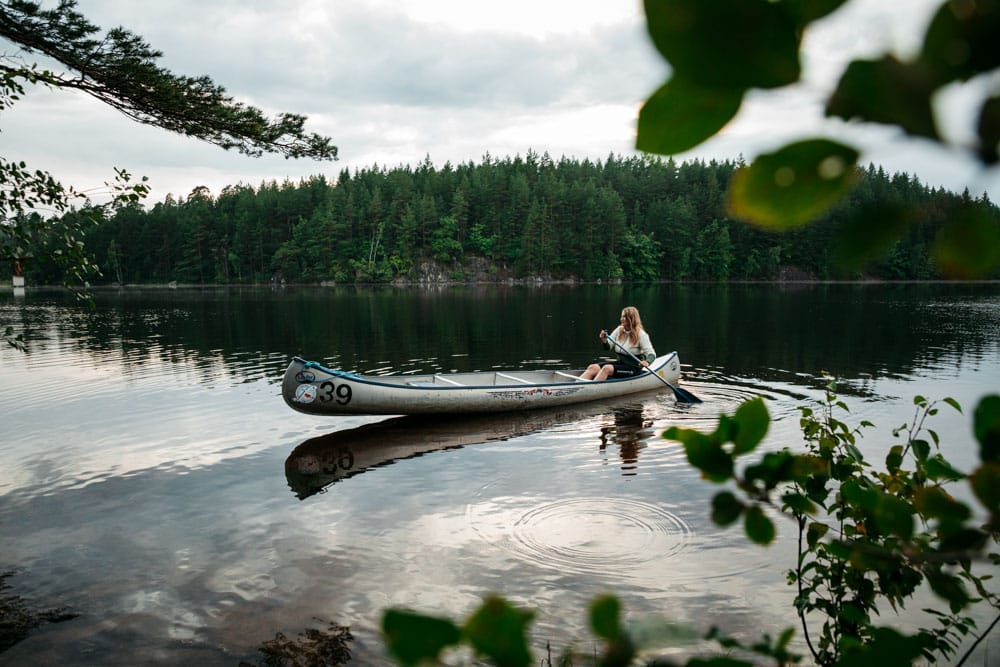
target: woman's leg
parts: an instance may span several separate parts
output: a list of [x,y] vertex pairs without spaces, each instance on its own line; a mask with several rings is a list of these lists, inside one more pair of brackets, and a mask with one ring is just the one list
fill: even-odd
[[590,380],[594,378],[601,370],[599,364],[590,364],[584,372],[580,377],[582,379]]
[[595,381],[602,381],[607,379],[613,375],[615,369],[614,365],[610,364],[605,364],[600,370],[600,371],[595,378]]

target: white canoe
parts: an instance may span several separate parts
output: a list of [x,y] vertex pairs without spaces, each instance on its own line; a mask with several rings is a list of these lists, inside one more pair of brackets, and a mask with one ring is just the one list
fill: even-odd
[[583,370],[518,370],[416,375],[363,375],[327,368],[320,364],[295,357],[285,372],[282,385],[282,397],[291,408],[307,414],[324,415],[364,414],[383,415],[482,413],[556,407],[622,396],[639,392],[667,389],[669,383],[679,397],[680,364],[676,351],[653,360],[647,371],[630,378],[590,381],[578,379]]

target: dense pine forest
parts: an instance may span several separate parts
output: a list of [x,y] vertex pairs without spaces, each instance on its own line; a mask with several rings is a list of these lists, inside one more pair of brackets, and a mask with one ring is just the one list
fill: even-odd
[[[124,207],[89,231],[85,245],[104,272],[98,282],[124,284],[347,283],[442,280],[504,280],[521,278],[650,281],[720,281],[771,280],[791,276],[825,279],[919,280],[940,278],[928,249],[940,224],[962,207],[982,206],[1000,220],[996,206],[985,198],[927,188],[906,174],[889,175],[873,166],[861,171],[853,194],[817,223],[788,233],[766,232],[728,218],[725,205],[726,184],[741,163],[610,156],[603,162],[581,161],[532,154],[499,160],[486,155],[479,164],[433,166],[429,158],[417,166],[342,171],[334,183],[319,175],[304,181],[229,186],[216,197],[199,187],[182,200],[170,196],[150,208]],[[838,227],[861,206],[899,204],[919,213],[908,236],[867,268],[846,270],[834,261],[834,241]],[[52,268],[40,261],[28,265],[29,283],[58,283]]]

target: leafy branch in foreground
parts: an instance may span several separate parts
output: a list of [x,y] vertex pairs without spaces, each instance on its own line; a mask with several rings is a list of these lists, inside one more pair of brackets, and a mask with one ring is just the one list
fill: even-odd
[[[813,2],[757,0],[644,0],[648,31],[655,47],[671,66],[671,78],[648,98],[640,111],[636,147],[649,153],[678,154],[696,147],[723,129],[737,114],[750,90],[772,91],[801,80],[801,39],[812,23],[838,10],[847,0]],[[994,39],[1000,28],[1000,4],[986,0],[947,0],[942,2],[926,29],[920,51],[907,61],[892,54],[849,63],[826,102],[826,116],[895,126],[912,136],[947,145],[934,114],[933,98],[945,87],[996,74],[1000,62]],[[732,216],[767,229],[792,229],[810,223],[848,194],[858,181],[858,149],[826,138],[805,138],[761,156],[735,173],[728,190],[728,208]],[[987,277],[1000,263],[1000,220],[978,211],[953,218],[937,235],[934,251],[939,267],[955,278]],[[857,224],[868,231],[841,239],[851,259],[879,257],[908,234],[920,215],[903,207],[881,207],[857,215]],[[968,91],[966,103],[977,118],[977,141],[969,153],[985,167],[997,164],[1000,141],[1000,98],[993,92]]]
[[[637,626],[630,626],[623,621],[621,603],[615,596],[595,597],[587,611],[588,624],[600,646],[586,652],[567,648],[554,663],[550,656],[537,663],[528,645],[527,629],[534,615],[532,611],[516,608],[498,596],[489,597],[461,626],[447,618],[432,617],[405,610],[388,610],[383,617],[383,631],[390,654],[402,665],[456,663],[453,653],[467,648],[476,659],[484,659],[499,667],[527,667],[533,664],[568,666],[578,664],[591,664],[606,667],[625,667],[634,663],[644,648],[671,640],[690,644],[699,638],[688,629],[658,618]],[[754,661],[732,658],[734,653],[771,659],[780,665],[799,661],[787,649],[793,633],[785,632],[774,642],[768,636],[749,647],[722,635],[714,627],[703,639],[717,643],[727,655],[693,659],[685,663],[688,667],[753,667]],[[648,664],[666,667],[676,663],[659,658]]]
[[[913,422],[896,428],[892,436],[903,440],[890,448],[881,471],[866,461],[859,445],[861,427],[852,428],[836,417],[838,410],[848,411],[830,382],[820,408],[800,407],[806,453],[766,452],[759,461],[736,472],[737,458],[753,451],[765,435],[770,420],[761,398],[743,404],[732,417],[723,415],[714,434],[679,428],[668,429],[663,436],[683,443],[689,461],[712,483],[734,483],[742,498],[732,491],[720,491],[712,501],[712,519],[722,527],[742,519],[748,538],[763,545],[774,540],[776,529],[770,515],[780,513],[793,519],[798,529],[798,559],[787,580],[797,589],[795,605],[809,650],[817,664],[830,665],[880,654],[883,646],[894,646],[893,652],[908,659],[952,657],[975,628],[975,622],[963,612],[973,604],[984,601],[1000,613],[1000,596],[986,588],[991,575],[979,573],[976,566],[985,560],[994,566],[1000,561],[998,553],[984,553],[1000,534],[1000,430],[1000,396],[986,396],[975,410],[974,425],[982,463],[970,474],[961,473],[941,454],[939,434],[925,424],[939,410],[939,404],[917,395]],[[886,605],[898,611],[925,586],[947,603],[948,611],[925,609],[938,625],[909,636],[875,625],[874,618]],[[954,497],[948,487],[966,481],[988,519]],[[959,403],[947,397],[941,402],[961,412]],[[821,626],[815,639],[812,629]]]

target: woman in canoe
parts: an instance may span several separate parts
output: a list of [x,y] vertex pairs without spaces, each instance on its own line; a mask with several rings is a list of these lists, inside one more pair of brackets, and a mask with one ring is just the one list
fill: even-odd
[[[589,380],[604,380],[610,377],[623,378],[634,376],[657,357],[649,337],[642,324],[639,312],[634,306],[627,306],[621,312],[620,325],[609,334],[606,330],[600,330],[599,337],[605,349],[611,349],[617,353],[617,361],[609,363],[592,363],[580,377]],[[630,354],[622,351],[617,345],[624,347]],[[618,344],[608,341],[609,337]]]

